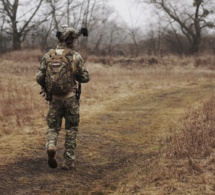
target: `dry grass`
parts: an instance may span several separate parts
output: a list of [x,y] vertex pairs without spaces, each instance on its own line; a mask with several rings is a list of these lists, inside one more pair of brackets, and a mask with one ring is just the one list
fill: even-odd
[[[132,95],[143,89],[150,90],[158,89],[162,89],[180,86],[183,85],[194,85],[200,82],[209,82],[213,81],[214,76],[214,72],[209,69],[200,67],[196,69],[194,59],[187,59],[187,65],[181,66],[181,61],[177,58],[172,57],[167,58],[160,64],[153,66],[142,66],[131,64],[129,66],[125,66],[120,59],[116,65],[110,66],[94,63],[90,63],[88,67],[89,67],[91,74],[91,80],[90,85],[84,86],[84,95],[86,95],[82,103],[87,104],[82,107],[97,104],[97,108],[116,99],[119,99],[127,96]],[[184,58],[183,61],[186,61]]]
[[[150,124],[148,124],[149,128],[153,135],[150,135],[145,133],[141,140],[147,139],[154,137],[150,147],[150,141],[148,144],[148,148],[144,150],[145,155],[151,149],[154,151],[159,150],[159,155],[151,157],[150,155],[142,160],[137,168],[123,180],[121,181],[115,194],[127,194],[131,193],[144,194],[213,194],[215,185],[214,180],[215,168],[214,161],[215,163],[214,134],[215,133],[214,126],[214,97],[208,99],[202,102],[194,100],[194,95],[191,89],[183,89],[184,97],[185,102],[181,102],[178,98],[176,102],[172,102],[171,94],[165,94],[168,101],[173,103],[168,110],[169,116],[160,116],[161,105],[168,105],[160,100],[155,113],[151,111],[154,122],[158,122],[158,126]],[[174,115],[181,112],[185,105],[191,105],[187,112],[180,116]],[[186,95],[190,96],[193,102],[199,102],[196,104],[191,104],[190,100],[185,98]],[[137,138],[135,141],[139,144],[140,143]],[[160,150],[154,148],[161,146]],[[172,130],[169,132],[164,130],[168,129]],[[165,136],[161,133],[165,131]],[[169,137],[166,139],[161,139],[165,137]],[[177,97],[181,94],[178,92]],[[144,141],[140,144],[144,145]],[[140,156],[142,151],[139,151]],[[152,130],[157,129],[156,132]]]
[[25,127],[33,127],[33,122],[34,118],[40,114],[42,109],[39,105],[44,105],[36,94],[38,93],[38,87],[35,82],[35,75],[38,65],[38,64],[34,57],[36,56],[38,51],[33,51],[31,52],[16,52],[7,54],[4,56],[2,56],[2,60],[0,68],[1,73],[0,76],[0,88],[1,92],[0,103],[1,104],[0,117],[2,122],[1,126],[3,127],[1,130],[0,135],[8,134],[14,131],[14,128],[17,129]]
[[207,158],[212,153],[215,146],[215,130],[214,126],[215,112],[215,101],[213,96],[204,103],[198,106],[191,109],[186,115],[186,116],[181,119],[181,125],[176,128],[171,132],[172,136],[170,136],[168,146],[167,145],[168,150],[166,151],[168,157],[181,158],[191,157],[194,158]]
[[[163,194],[167,193],[176,194],[197,193],[197,189],[201,192],[211,192],[215,184],[208,181],[213,179],[214,167],[211,163],[214,149],[214,108],[214,99],[204,100],[213,94],[214,80],[214,56],[190,57],[184,57],[168,56],[164,57],[146,56],[137,59],[121,58],[98,58],[94,56],[88,56],[88,67],[91,73],[91,80],[89,84],[83,85],[83,93],[81,99],[81,123],[82,131],[80,135],[80,158],[86,175],[79,175],[80,179],[88,182],[90,177],[96,174],[96,170],[100,170],[100,174],[106,176],[101,179],[97,179],[92,183],[93,189],[87,188],[92,192],[99,194],[110,192],[118,194]],[[0,101],[1,107],[0,112],[1,124],[0,136],[2,152],[0,159],[4,159],[0,165],[4,166],[12,163],[17,163],[17,152],[22,159],[34,157],[30,154],[44,149],[46,123],[45,119],[48,105],[39,95],[40,87],[36,84],[35,77],[38,65],[38,57],[42,53],[38,50],[33,51],[23,51],[11,53],[1,56],[0,71],[0,86],[1,94]],[[38,182],[47,182],[51,180],[56,181],[56,177],[50,173],[47,177],[35,175],[34,179]],[[66,175],[57,175],[68,185]],[[20,176],[18,181],[29,182],[27,177]],[[70,194],[65,188],[64,192],[60,189],[57,194]],[[93,170],[89,169],[89,165],[94,166]],[[207,190],[199,189],[206,186]],[[134,157],[136,161],[132,162]]]
[[130,68],[133,66],[138,67],[136,66],[143,67],[150,67],[158,65],[171,66],[169,67],[176,66],[184,67],[188,66],[201,67],[206,67],[210,69],[214,69],[215,67],[214,59],[215,57],[212,55],[206,55],[206,54],[199,57],[197,56],[189,56],[191,57],[185,56],[175,56],[171,55],[163,56],[149,56],[133,57],[127,56],[121,57],[103,56],[97,57],[99,56],[88,56],[89,61],[96,63],[102,64],[108,66],[113,66],[119,64],[120,64],[125,67]]
[[[158,156],[153,159],[147,158],[145,164],[148,170],[147,172],[144,168],[137,170],[120,184],[121,186],[115,194],[120,194],[132,192],[139,194],[214,194],[215,186],[215,137],[214,119],[215,113],[215,100],[213,95],[202,101],[192,106],[182,117],[179,117],[176,124],[171,128],[169,133],[167,136],[168,138],[162,141],[162,146]],[[135,181],[129,182],[132,178],[136,178]]]
[[171,186],[172,194],[184,193],[184,194],[192,192],[192,194],[213,194],[215,189],[215,142],[215,130],[214,126],[215,106],[215,102],[214,95],[206,100],[201,104],[194,107],[187,112],[184,117],[181,118],[181,121],[178,126],[171,130],[171,134],[161,152],[160,155],[159,161],[157,161],[156,166],[159,165],[160,169],[155,171],[156,173],[152,175],[152,179],[153,183],[156,180],[159,184],[163,186],[162,190],[166,191],[164,186],[169,187]]

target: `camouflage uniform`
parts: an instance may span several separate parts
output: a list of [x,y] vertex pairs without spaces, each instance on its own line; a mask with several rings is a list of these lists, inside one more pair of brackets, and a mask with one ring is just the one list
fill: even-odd
[[[64,95],[53,95],[51,101],[49,101],[49,109],[47,117],[47,121],[48,127],[46,135],[47,140],[46,141],[46,147],[48,148],[51,146],[56,148],[58,135],[61,128],[63,117],[65,120],[65,128],[66,132],[65,141],[65,147],[64,158],[69,162],[73,162],[75,158],[76,139],[78,130],[79,120],[79,104],[78,100],[76,96],[77,82],[85,83],[89,81],[89,73],[80,54],[71,49],[71,52],[66,56],[73,59],[69,60],[72,61],[71,67],[75,67],[76,71],[75,73],[74,88],[68,94]],[[46,84],[45,85],[46,69],[46,60],[49,56],[49,53],[46,53],[43,58],[40,65],[36,78],[37,82],[44,88]],[[65,43],[60,43],[55,50],[60,52],[64,49],[68,49]]]

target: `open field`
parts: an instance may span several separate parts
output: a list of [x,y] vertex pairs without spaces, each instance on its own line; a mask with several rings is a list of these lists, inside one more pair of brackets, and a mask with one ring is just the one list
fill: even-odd
[[[53,170],[48,167],[45,146],[46,116],[48,104],[39,94],[40,88],[34,80],[38,65],[37,56],[42,54],[36,50],[35,51],[15,52],[1,57],[0,68],[0,86],[1,94],[0,101],[1,105],[0,116],[1,120],[0,141],[0,194],[4,195],[25,194],[45,195],[86,194],[143,194],[147,195],[162,194],[215,194],[215,131],[213,122],[215,111],[214,89],[215,85],[214,57],[204,56],[200,58],[167,56],[162,58],[148,56],[137,59],[100,59],[93,57],[88,57],[88,67],[91,73],[91,80],[88,84],[84,84],[81,100],[81,117],[80,130],[78,138],[76,169],[66,172],[58,168]],[[62,161],[64,134],[63,126],[58,142],[57,159],[60,165]]]

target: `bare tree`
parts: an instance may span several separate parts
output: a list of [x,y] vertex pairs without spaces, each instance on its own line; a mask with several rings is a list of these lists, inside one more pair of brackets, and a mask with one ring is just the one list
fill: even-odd
[[[89,32],[89,39],[85,38],[81,38],[77,41],[79,41],[79,47],[87,49],[89,41],[91,47],[98,51],[100,47],[103,42],[104,38],[108,32],[105,26],[108,23],[110,15],[112,14],[112,10],[110,10],[105,0],[64,0],[60,1],[56,0],[45,0],[48,4],[48,9],[51,14],[48,21],[46,22],[46,26],[43,32],[51,33],[60,29],[61,24],[66,24],[77,29],[83,27],[87,27]],[[48,27],[51,23],[52,28],[48,30]],[[45,37],[49,38],[47,33]]]
[[214,28],[215,26],[210,17],[214,12],[215,2],[211,0],[206,1],[202,0],[193,0],[193,4],[191,6],[187,1],[183,1],[161,0],[137,0],[138,3],[148,3],[154,5],[158,10],[162,10],[166,15],[166,16],[170,18],[172,22],[173,22],[178,25],[173,28],[177,30],[177,26],[178,26],[183,35],[186,37],[190,45],[190,49],[189,50],[191,54],[198,53],[199,51],[200,44],[202,39],[203,31],[209,28]]
[[46,8],[49,9],[50,14],[49,18],[50,17],[52,18],[50,23],[51,23],[52,26],[53,24],[53,29],[58,30],[59,30],[62,19],[63,21],[64,15],[62,10],[64,7],[64,3],[63,5],[62,1],[54,0],[47,0],[48,7]]
[[1,22],[0,27],[0,51],[3,52],[6,50],[6,46],[7,40],[6,41],[7,37],[5,35],[4,30],[4,26],[6,22],[6,18],[4,13],[2,12],[0,12],[0,18]]
[[110,26],[109,31],[109,40],[107,45],[108,47],[108,54],[111,54],[113,51],[113,45],[116,45],[116,39],[120,37],[118,35],[120,34],[118,26],[114,23]]
[[[83,13],[84,13],[85,5],[85,0],[65,0],[67,1],[66,4],[66,24],[69,26],[73,26],[74,28],[78,28],[82,22],[83,18],[82,12]],[[64,13],[63,15],[65,15]]]
[[128,34],[132,40],[134,45],[134,52],[136,57],[140,56],[139,55],[139,42],[138,37],[139,39],[139,34],[140,28],[138,27],[130,27],[132,28],[128,28]]
[[[52,43],[55,38],[56,31],[60,30],[60,26],[63,24],[73,27],[78,30],[82,27],[87,27],[89,32],[89,38],[80,38],[79,41],[78,47],[86,49],[91,48],[97,53],[99,53],[100,49],[110,54],[111,54],[115,47],[120,47],[128,34],[126,30],[122,28],[122,26],[117,19],[113,17],[114,13],[113,9],[108,5],[106,0],[64,0],[60,1],[56,0],[40,0],[36,1],[30,0],[0,0],[0,17],[2,22],[0,24],[0,40],[5,35],[11,38],[9,46],[16,50],[20,49],[23,42],[28,46],[38,47],[39,46],[44,49],[53,45]],[[5,47],[2,40],[0,47]]]
[[[111,16],[113,10],[106,6],[106,5],[103,0],[103,4],[99,5],[102,7],[96,12],[97,14],[97,18],[94,22],[94,28],[91,29],[92,35],[89,37],[93,38],[90,40],[90,44],[94,47],[94,53],[107,53],[109,51],[106,51],[106,47],[109,42],[109,36],[112,32],[111,27],[112,23],[109,19]],[[115,23],[114,24],[116,27]],[[101,51],[102,49],[102,52]]]
[[[12,35],[13,39],[13,49],[16,50],[21,49],[21,44],[24,40],[28,32],[29,32],[33,29],[37,28],[40,24],[47,20],[43,19],[33,20],[38,12],[42,4],[43,0],[39,0],[36,6],[34,2],[34,7],[30,7],[26,9],[27,6],[25,5],[30,5],[30,1],[23,4],[20,3],[19,0],[14,0],[12,4],[11,1],[7,0],[1,0],[1,3],[3,8],[2,10],[5,14],[7,18],[8,24],[5,28],[5,32]],[[23,12],[18,15],[18,9],[22,7],[22,6],[26,6],[25,7],[22,11]]]
[[158,32],[151,27],[151,30],[147,33],[146,38],[145,42],[144,40],[144,45],[142,46],[146,46],[143,48],[147,49],[147,52],[150,56],[151,54],[156,55],[158,55],[156,54],[160,51],[161,47],[160,49],[161,41],[161,35],[159,31]]

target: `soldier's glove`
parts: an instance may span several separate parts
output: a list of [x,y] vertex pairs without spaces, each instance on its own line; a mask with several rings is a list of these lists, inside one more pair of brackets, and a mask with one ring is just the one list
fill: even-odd
[[45,89],[42,88],[41,92],[40,93],[45,99],[47,101],[52,101],[52,95],[48,93]]
[[43,98],[44,97],[45,99],[46,93],[46,92],[43,88],[40,92],[40,96],[41,94]]
[[75,79],[79,82],[81,82],[82,75],[77,71],[75,73]]

